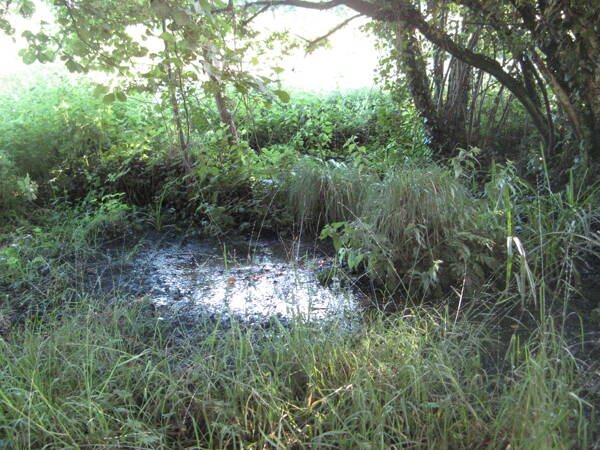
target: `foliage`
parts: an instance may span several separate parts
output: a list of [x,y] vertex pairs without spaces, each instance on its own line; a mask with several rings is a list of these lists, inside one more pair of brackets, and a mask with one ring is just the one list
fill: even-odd
[[387,94],[375,91],[359,90],[318,95],[298,92],[292,93],[291,102],[273,104],[266,107],[255,107],[246,111],[247,119],[242,123],[246,128],[247,138],[251,145],[260,151],[265,147],[287,145],[298,152],[324,159],[338,159],[347,160],[355,157],[356,149],[360,147],[367,153],[374,153],[374,159],[401,159],[403,155],[418,156],[426,152],[423,133],[410,106],[395,104]]
[[[440,313],[414,307],[394,315],[376,313],[359,328],[350,331],[344,326],[323,326],[295,322],[290,329],[276,323],[266,331],[240,324],[224,330],[218,324],[199,323],[185,339],[145,299],[117,298],[91,300],[86,279],[89,267],[103,254],[95,249],[99,232],[121,224],[124,209],[116,198],[107,198],[100,204],[90,201],[87,210],[55,212],[37,226],[26,226],[3,238],[0,256],[0,272],[5,298],[0,307],[0,421],[4,442],[10,447],[35,446],[84,446],[94,445],[221,448],[230,445],[245,447],[304,445],[354,448],[359,445],[385,446],[422,444],[446,448],[462,446],[484,447],[585,448],[594,440],[594,413],[584,397],[575,357],[560,337],[551,318],[544,318],[532,335],[512,338],[505,347],[496,337],[502,310],[486,309],[482,316],[467,311],[455,316],[443,307]],[[453,176],[440,170],[439,179]]]
[[[171,89],[184,89],[189,81],[198,81],[201,74],[208,74],[210,78],[203,87],[208,92],[220,89],[219,83],[234,80],[237,91],[244,92],[260,83],[241,71],[230,71],[230,66],[240,60],[250,49],[258,47],[258,42],[250,39],[255,36],[248,23],[242,26],[234,27],[229,18],[236,12],[226,9],[226,4],[219,1],[198,3],[186,2],[175,4],[167,2],[154,3],[149,7],[138,2],[115,2],[109,0],[95,3],[92,8],[84,2],[54,3],[52,7],[56,22],[56,27],[42,26],[39,32],[24,31],[24,35],[30,46],[21,53],[26,62],[47,62],[59,57],[71,72],[79,73],[98,70],[114,73],[137,83],[137,88],[148,88],[154,91],[157,86],[168,84],[167,97]],[[107,86],[99,85],[98,91],[107,103],[124,99],[127,87],[116,87],[111,91]],[[227,38],[234,35],[238,39],[231,47]],[[244,20],[243,12],[240,8],[238,20]],[[136,27],[140,32],[130,33],[131,29]]]
[[[301,447],[364,448],[428,447],[433,448],[587,448],[596,440],[594,397],[581,386],[595,384],[555,321],[567,322],[581,275],[598,258],[599,188],[585,169],[599,115],[597,99],[595,12],[584,4],[522,1],[498,6],[485,0],[449,2],[347,2],[391,26],[395,63],[406,78],[384,73],[386,92],[345,92],[319,96],[266,89],[273,80],[245,72],[248,65],[270,71],[265,52],[278,38],[260,43],[250,25],[253,11],[234,2],[90,1],[53,2],[57,24],[24,34],[30,45],[22,54],[26,61],[62,59],[71,72],[103,69],[120,77],[99,85],[53,76],[29,86],[14,81],[0,98],[0,318],[0,447],[276,448]],[[157,232],[185,225],[219,237],[228,232],[305,231],[331,239],[344,268],[367,275],[396,314],[367,311],[360,323],[327,325],[297,321],[285,326],[274,319],[265,329],[238,324],[224,330],[217,319],[182,328],[159,314],[149,299],[103,291],[103,269],[127,265],[127,252],[120,256],[109,243],[132,240],[128,251],[135,251],[135,232],[149,225]],[[568,173],[564,190],[557,190],[543,155],[534,157],[526,181],[510,161],[492,165],[492,172],[479,171],[478,149],[467,148],[478,139],[506,155],[509,147],[526,141],[525,110],[551,150],[572,137],[554,133],[567,123],[580,145],[583,162]],[[456,155],[446,169],[429,162],[427,107],[446,120]],[[9,7],[29,18],[35,5],[28,0],[16,0],[0,8],[0,29],[10,32]],[[432,310],[411,306],[425,298],[436,300]],[[456,132],[457,122],[470,129],[463,143]],[[405,81],[416,104],[409,106]],[[522,105],[514,108],[509,91]]]
[[[271,58],[265,54],[267,49],[272,52],[279,46],[285,53],[289,40],[281,34],[256,40],[257,33],[250,28],[253,17],[247,8],[235,9],[233,3],[226,4],[220,0],[199,2],[188,1],[175,3],[162,1],[152,2],[149,6],[134,0],[128,2],[105,0],[90,6],[85,1],[63,2],[50,2],[55,23],[39,22],[37,31],[27,30],[22,33],[29,46],[20,52],[26,63],[55,61],[59,57],[70,72],[83,73],[101,71],[113,75],[95,86],[94,93],[106,104],[126,101],[129,94],[150,93],[156,97],[170,118],[169,131],[173,132],[184,169],[189,173],[191,164],[188,148],[193,138],[191,133],[201,102],[193,102],[192,97],[200,90],[204,97],[213,98],[231,146],[239,141],[231,101],[227,96],[228,89],[244,97],[252,93],[269,99],[278,98],[285,102],[290,96],[280,88],[271,90],[269,86],[273,81],[268,77],[277,73],[275,69],[260,71],[262,75],[256,76],[247,71],[246,67],[269,66]],[[20,15],[31,15],[21,11]],[[34,10],[32,2],[29,9]]]
[[[298,3],[282,0],[264,6],[261,2],[244,3],[215,1],[197,2],[153,2],[150,8],[133,1],[123,3],[104,0],[91,7],[83,2],[53,2],[57,26],[42,25],[40,31],[23,33],[30,46],[21,53],[27,62],[53,60],[58,56],[72,72],[83,72],[98,69],[118,74],[119,80],[112,86],[98,86],[97,92],[108,102],[125,99],[125,91],[143,90],[160,91],[163,105],[171,108],[174,128],[179,136],[179,146],[185,161],[191,123],[189,101],[194,85],[200,85],[205,94],[213,97],[232,142],[238,137],[228,90],[246,96],[252,92],[286,102],[290,96],[278,87],[269,95],[267,86],[281,69],[274,66],[267,77],[251,75],[244,68],[271,64],[265,53],[278,41],[284,49],[293,46],[283,33],[260,40],[250,26],[254,17],[269,8],[289,5],[322,10],[344,5],[374,20],[392,51],[388,59],[402,71],[433,147],[462,148],[473,144],[481,146],[487,141],[476,132],[489,116],[491,123],[500,118],[485,134],[495,134],[505,128],[507,110],[521,115],[526,111],[549,152],[559,151],[565,139],[576,145],[562,147],[566,151],[581,146],[593,161],[597,159],[600,109],[597,69],[598,52],[597,13],[593,0],[539,3],[523,1],[496,8],[495,3],[487,0],[444,2],[406,0],[390,5],[380,2]],[[297,136],[302,141],[309,140],[318,154],[330,144],[332,121],[318,120],[317,127],[325,132]],[[0,29],[12,31],[7,15],[10,9],[30,18],[35,5],[31,1],[19,0],[0,11]],[[509,123],[523,133],[527,130],[514,117]],[[395,82],[386,68],[384,82]],[[514,98],[523,109],[511,107]],[[570,136],[560,134],[565,127],[569,129]],[[134,27],[140,33],[129,33]]]
[[[202,118],[200,111],[207,107],[211,115],[198,122],[188,147],[190,168],[181,167],[178,151],[172,149],[176,138],[170,134],[169,119],[160,105],[143,96],[131,96],[125,101],[107,105],[93,96],[93,86],[83,81],[52,76],[29,85],[15,83],[11,93],[6,92],[0,106],[4,117],[0,146],[15,163],[5,169],[16,177],[30,173],[34,182],[40,184],[43,202],[54,196],[76,202],[83,199],[123,193],[126,203],[152,208],[147,221],[157,227],[183,220],[193,219],[206,231],[218,235],[234,227],[250,228],[257,221],[268,227],[279,227],[291,221],[282,201],[273,201],[273,195],[277,196],[280,183],[295,166],[300,155],[316,152],[309,147],[311,136],[320,136],[318,117],[331,117],[331,136],[338,135],[329,145],[321,147],[320,154],[347,161],[358,167],[370,167],[376,171],[425,152],[414,117],[388,108],[391,104],[386,95],[363,92],[319,98],[300,94],[289,103],[289,111],[282,103],[256,109],[256,120],[245,125],[248,138],[254,125],[257,135],[276,123],[294,125],[292,120],[284,121],[285,110],[300,120],[299,112],[307,116],[321,102],[320,112],[296,129],[291,126],[268,141],[258,154],[241,141],[231,147],[225,130],[213,119],[219,115],[210,105],[201,104],[198,111],[190,103],[190,111]],[[394,128],[399,116],[405,117],[404,128]],[[367,139],[368,133],[381,133],[381,138]],[[12,192],[20,192],[14,178]],[[359,136],[371,142],[359,143]],[[287,144],[273,144],[279,140]]]
[[[584,448],[594,442],[595,413],[582,386],[588,381],[550,317],[543,317],[528,336],[516,336],[500,322],[501,310],[492,306],[501,296],[503,305],[520,303],[542,307],[548,286],[571,282],[562,262],[581,264],[596,247],[597,187],[578,185],[586,177],[574,172],[565,193],[551,191],[547,173],[538,185],[527,184],[510,164],[496,165],[483,192],[475,152],[462,151],[448,169],[418,161],[404,164],[401,151],[393,158],[361,151],[358,143],[350,156],[328,149],[335,159],[325,162],[285,143],[263,147],[259,155],[243,143],[231,147],[222,129],[204,129],[190,146],[192,173],[186,173],[168,147],[173,141],[152,108],[142,115],[128,101],[100,107],[105,140],[102,148],[88,147],[39,171],[42,181],[58,175],[52,184],[65,198],[36,200],[52,209],[29,212],[29,219],[0,238],[0,428],[7,447],[98,446],[177,448],[328,446],[346,448],[373,446]],[[442,303],[433,310],[411,307],[396,315],[372,313],[355,329],[295,322],[288,328],[275,322],[268,331],[238,325],[226,330],[211,322],[197,324],[184,339],[180,328],[158,314],[146,298],[103,296],[92,270],[98,264],[118,265],[122,262],[103,245],[109,239],[129,239],[139,227],[149,224],[159,231],[192,218],[205,232],[220,235],[232,229],[255,230],[263,226],[288,230],[294,222],[332,239],[347,268],[365,272],[389,292],[400,290],[409,302],[428,296]],[[491,272],[490,265],[509,274],[505,292],[492,286],[488,297],[472,296]],[[443,301],[452,286],[463,290],[473,311],[453,310]],[[526,252],[509,254],[503,267],[501,254],[506,236],[520,239]],[[5,159],[4,168],[21,203],[25,201],[16,168]],[[386,296],[400,311],[406,305]],[[531,279],[522,277],[525,266],[533,273]],[[132,133],[119,133],[130,122]],[[481,304],[486,314],[475,314]]]
[[58,176],[74,162],[79,166],[88,167],[98,154],[109,152],[108,158],[153,149],[164,142],[160,134],[164,132],[159,118],[144,98],[132,99],[126,104],[105,105],[98,99],[94,97],[91,84],[82,80],[64,78],[59,75],[46,74],[26,83],[15,80],[3,90],[0,99],[0,115],[3,119],[0,125],[0,150],[14,162],[13,172],[20,177],[28,174],[40,184]]
[[320,236],[333,239],[336,249],[352,270],[364,268],[370,277],[384,284],[391,293],[400,287],[413,298],[418,291],[426,293],[461,282],[465,277],[472,286],[485,278],[486,273],[498,263],[500,230],[490,218],[484,203],[472,197],[461,183],[448,171],[435,166],[416,167],[412,166],[389,170],[381,179],[373,173],[339,163],[320,164],[306,160],[296,170],[289,183],[290,206],[301,219],[317,229],[326,225]]
[[77,154],[82,155],[82,150],[93,151],[103,147],[107,141],[99,116],[100,104],[82,87],[63,79],[50,76],[44,80],[38,79],[28,86],[15,81],[10,88],[4,90],[0,99],[0,113],[3,119],[0,125],[0,148],[13,160],[18,175],[30,174],[35,180],[48,180],[51,170],[56,168],[62,161]]

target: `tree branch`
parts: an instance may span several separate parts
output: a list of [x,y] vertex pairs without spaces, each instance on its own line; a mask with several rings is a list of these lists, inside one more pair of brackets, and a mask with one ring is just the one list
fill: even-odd
[[271,6],[267,5],[261,8],[254,14],[247,19],[246,19],[240,24],[242,28],[246,26],[250,23],[257,17],[269,9],[270,7]]
[[497,61],[483,54],[474,52],[457,43],[444,31],[429,23],[417,9],[407,0],[398,0],[384,5],[372,3],[362,0],[332,0],[324,2],[314,2],[303,0],[289,0],[267,1],[260,0],[246,5],[249,6],[256,5],[260,6],[269,5],[274,7],[279,6],[292,6],[311,9],[324,10],[343,5],[373,19],[386,22],[396,22],[403,21],[410,24],[420,31],[426,39],[465,63],[480,69],[491,75],[515,95],[529,113],[536,127],[540,132],[548,145],[550,139],[547,120],[535,100],[531,98],[525,87],[518,79],[507,73]]
[[308,54],[315,50],[318,44],[329,37],[333,34],[338,31],[349,23],[353,20],[363,15],[359,13],[351,17],[340,23],[333,28],[325,34],[315,39],[308,42],[306,49],[306,54]]
[[330,9],[344,4],[344,0],[332,0],[325,2],[314,2],[302,0],[280,0],[276,1],[264,0],[259,0],[252,2],[247,3],[243,6],[246,8],[256,6],[265,6],[269,7],[288,6],[301,7],[299,8],[322,10]]

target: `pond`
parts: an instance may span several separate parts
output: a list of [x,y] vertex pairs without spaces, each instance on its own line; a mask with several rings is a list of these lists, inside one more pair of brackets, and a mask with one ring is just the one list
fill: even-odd
[[[287,243],[273,239],[254,240],[246,238],[231,239],[224,241],[205,239],[159,239],[142,241],[132,260],[132,269],[126,276],[127,283],[136,294],[150,299],[163,314],[168,315],[187,316],[201,320],[205,318],[260,323],[276,317],[284,323],[296,318],[312,321],[340,320],[351,321],[359,316],[360,309],[357,294],[342,286],[336,277],[332,259],[314,243],[296,241]],[[319,279],[325,273],[331,282],[323,284]]]

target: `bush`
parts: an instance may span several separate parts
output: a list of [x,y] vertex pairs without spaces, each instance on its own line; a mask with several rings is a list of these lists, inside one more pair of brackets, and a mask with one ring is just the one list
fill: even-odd
[[10,90],[5,90],[0,98],[0,149],[9,155],[14,162],[16,171],[21,175],[28,173],[36,180],[47,180],[51,170],[66,158],[81,154],[85,149],[98,149],[107,144],[107,136],[103,131],[100,117],[101,101],[94,98],[84,86],[55,76],[51,76],[44,80],[38,79],[31,85],[14,82]]
[[311,231],[317,231],[326,224],[341,221],[352,221],[359,217],[366,200],[366,195],[372,184],[376,182],[376,177],[362,171],[358,168],[347,164],[333,161],[323,162],[307,157],[299,160],[291,175],[287,188],[288,192],[288,205],[295,212],[298,219],[305,222]]
[[94,96],[92,83],[57,75],[47,74],[42,78],[36,78],[29,85],[14,79],[0,94],[0,151],[7,155],[14,164],[14,171],[19,177],[29,174],[32,179],[40,183],[45,182],[60,174],[66,163],[76,161],[75,165],[89,167],[93,155],[110,150],[111,156],[122,155],[128,156],[133,152],[154,150],[165,131],[152,111],[153,105],[145,102],[143,98],[134,99],[107,105],[101,99]]
[[348,160],[354,158],[353,154],[357,147],[365,147],[369,153],[375,153],[379,159],[400,158],[405,155],[414,156],[427,154],[426,141],[420,119],[409,105],[398,106],[388,95],[377,91],[360,90],[320,95],[294,92],[288,104],[273,104],[268,107],[258,107],[246,112],[246,118],[242,117],[242,127],[251,146],[257,149],[274,146],[286,145],[301,153],[324,159]]
[[321,236],[332,238],[340,256],[352,270],[364,268],[370,277],[380,282],[391,293],[401,287],[403,291],[415,294],[429,293],[466,280],[467,285],[481,281],[487,272],[498,263],[500,230],[489,216],[490,212],[483,201],[475,199],[449,171],[435,166],[417,167],[413,166],[389,170],[382,179],[368,172],[340,163],[318,163],[308,160],[298,168],[288,184],[291,208],[315,230],[326,224]]

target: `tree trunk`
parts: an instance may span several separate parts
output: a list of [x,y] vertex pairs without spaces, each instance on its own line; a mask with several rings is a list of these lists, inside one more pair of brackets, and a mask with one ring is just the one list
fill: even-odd
[[452,137],[446,133],[447,127],[443,127],[435,105],[432,98],[425,64],[419,44],[414,34],[415,30],[404,22],[400,21],[394,24],[395,40],[395,49],[399,66],[402,72],[406,74],[409,87],[416,108],[424,123],[425,129],[430,139],[430,145],[436,152],[447,154],[453,150]]
[[221,121],[226,127],[228,144],[233,147],[239,143],[239,139],[237,129],[233,115],[227,106],[228,100],[224,93],[223,85],[217,76],[216,76],[214,71],[217,70],[216,61],[210,48],[204,47],[203,52],[205,63],[205,69],[213,86],[215,102],[220,116]]
[[[181,118],[181,114],[177,97],[176,87],[177,85],[170,61],[166,64],[167,80],[169,96],[175,125],[178,137],[179,147],[182,157],[182,164],[186,174],[190,174],[192,171],[192,167],[190,157],[187,148],[187,142]],[[163,40],[165,56],[165,60],[170,58],[170,51],[168,42]],[[165,33],[167,29],[165,19],[162,23],[163,30]]]
[[589,154],[591,162],[600,167],[600,68],[596,73],[594,77],[590,77],[587,84],[586,96],[588,107],[588,111],[586,119],[586,124],[589,131],[589,137],[585,137],[589,142]]
[[211,79],[218,87],[214,95],[216,104],[217,106],[222,123],[226,125],[227,129],[227,139],[230,146],[236,146],[239,142],[239,138],[234,118],[227,106],[227,98],[223,95],[221,87],[215,77],[210,77]]

